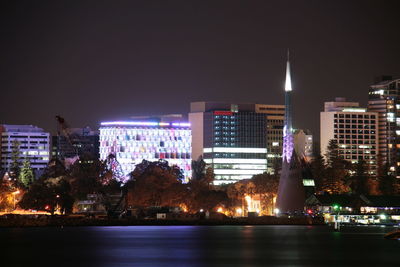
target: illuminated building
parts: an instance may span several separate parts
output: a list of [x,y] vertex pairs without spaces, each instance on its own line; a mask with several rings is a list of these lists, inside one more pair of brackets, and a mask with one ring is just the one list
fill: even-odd
[[52,136],[52,157],[59,156],[57,157],[61,159],[66,158],[72,158],[79,155],[87,154],[91,155],[95,158],[99,158],[99,135],[98,131],[94,131],[87,127],[82,128],[71,128],[70,132],[68,137],[63,135],[57,136]]
[[276,161],[282,161],[283,139],[283,132],[285,112],[285,106],[283,105],[257,104],[255,105],[256,113],[261,113],[265,114],[267,122],[266,123],[267,130],[266,131],[267,144],[268,172],[273,173],[274,169],[274,165],[276,165]]
[[321,122],[320,127],[321,139],[321,154],[325,155],[330,140],[336,140],[339,148],[339,157],[352,163],[356,163],[360,160],[364,160],[369,167],[369,172],[372,176],[377,174],[378,135],[378,114],[375,112],[369,112],[364,108],[359,107],[359,103],[355,102],[347,102],[345,98],[336,98],[334,102],[325,102],[325,109],[320,115]]
[[105,160],[110,154],[114,154],[121,167],[123,174],[127,175],[134,170],[136,164],[140,163],[144,160],[151,161],[156,161],[160,159],[168,161],[169,165],[176,165],[183,170],[186,181],[191,177],[191,131],[189,123],[179,122],[145,121],[114,121],[112,122],[102,122],[100,129],[100,159]]
[[379,155],[382,165],[388,164],[390,172],[394,174],[400,179],[400,101],[400,79],[393,80],[391,76],[386,76],[370,87],[369,92],[368,111],[377,112],[378,116],[378,129],[379,127],[378,143]]
[[22,162],[27,158],[30,162],[31,167],[35,172],[36,176],[40,176],[45,168],[46,168],[49,161],[49,138],[50,134],[46,132],[42,129],[32,125],[0,125],[1,157],[1,168],[5,171],[10,171],[12,160],[11,154],[15,140],[19,143],[20,158],[21,168],[22,166]]
[[191,112],[188,117],[192,127],[192,157],[197,160],[201,155],[208,166],[213,168],[215,176],[214,184],[218,185],[236,182],[238,180],[251,178],[253,175],[262,173],[267,171],[267,157],[266,118],[265,114],[255,112],[255,104],[237,104],[214,102],[193,102],[191,105]]

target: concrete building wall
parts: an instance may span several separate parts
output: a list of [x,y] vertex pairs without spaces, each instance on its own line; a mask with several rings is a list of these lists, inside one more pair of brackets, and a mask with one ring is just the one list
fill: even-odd
[[331,139],[334,139],[334,112],[321,112],[320,115],[320,146],[321,154],[323,157],[326,153],[326,149]]
[[192,159],[196,161],[199,157],[203,155],[204,141],[204,113],[202,112],[196,112],[194,113],[189,113],[189,121],[191,125],[192,135]]

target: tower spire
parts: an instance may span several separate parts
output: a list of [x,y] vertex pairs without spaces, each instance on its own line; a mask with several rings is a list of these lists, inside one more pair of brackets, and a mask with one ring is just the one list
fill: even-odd
[[292,109],[291,100],[292,88],[289,57],[289,49],[287,55],[286,75],[285,84],[285,119],[283,133],[282,169],[279,184],[276,206],[281,212],[287,212],[291,213],[302,212],[304,208],[304,189],[301,177],[301,163],[294,150],[294,146],[292,122]]
[[291,160],[294,146],[293,143],[292,118],[291,94],[292,89],[290,69],[289,54],[289,48],[287,54],[286,74],[285,85],[285,117],[283,133],[283,154],[282,156],[284,161],[290,162]]
[[290,70],[290,60],[289,55],[290,57],[289,50],[288,48],[287,53],[287,59],[286,72],[285,87],[285,91],[292,91],[291,77]]

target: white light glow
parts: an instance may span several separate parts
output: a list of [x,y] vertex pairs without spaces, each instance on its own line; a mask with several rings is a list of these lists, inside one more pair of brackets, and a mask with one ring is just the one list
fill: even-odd
[[267,153],[267,149],[265,148],[239,148],[221,147],[216,147],[212,148],[213,153],[214,152],[221,153]]
[[288,59],[287,63],[286,74],[285,87],[285,91],[292,91],[292,87],[290,71],[290,64]]
[[366,112],[366,109],[362,108],[345,108],[341,111],[344,112]]
[[263,164],[267,164],[267,159],[229,159],[215,158],[214,160],[213,158],[213,163],[246,163]]
[[313,179],[303,179],[303,185],[306,186],[315,186],[315,183]]
[[147,126],[164,126],[183,127],[190,127],[190,123],[171,123],[161,122],[141,121],[113,121],[111,122],[101,122],[101,126]]
[[[265,171],[263,170],[252,170],[234,169],[214,169],[214,173],[220,175],[227,174],[238,174],[236,175],[245,174],[253,175],[257,174],[261,174]],[[266,171],[266,167],[265,165],[265,169]]]

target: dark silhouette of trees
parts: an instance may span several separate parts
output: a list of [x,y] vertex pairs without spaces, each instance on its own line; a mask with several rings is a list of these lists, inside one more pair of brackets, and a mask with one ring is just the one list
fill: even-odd
[[13,185],[13,183],[9,180],[4,178],[0,178],[0,210],[12,210],[14,207],[14,197],[16,197],[11,194],[17,190]]
[[276,198],[278,190],[279,183],[279,179],[277,175],[272,175],[266,173],[260,174],[259,174],[252,177],[251,181],[253,182],[255,191],[253,192],[260,195],[261,205],[262,210],[266,211],[267,214],[272,214],[273,212],[273,202],[274,198]]
[[154,206],[179,206],[182,202],[185,194],[183,189],[182,182],[184,177],[180,169],[174,166],[169,166],[167,162],[163,160],[152,162],[144,160],[139,164],[138,164],[130,175],[130,180],[127,184],[129,203],[135,206],[145,207]]
[[329,193],[334,194],[340,194],[348,192],[350,188],[345,184],[349,176],[349,170],[351,170],[351,164],[347,161],[339,157],[339,152],[338,145],[336,140],[330,140],[327,148],[327,152],[325,156],[327,160],[326,165],[326,170],[323,178],[322,185],[322,190]]
[[29,189],[23,196],[19,204],[20,208],[26,209],[45,210],[53,214],[58,207],[62,214],[66,214],[71,213],[74,201],[73,197],[71,195],[71,189],[69,183],[65,177],[59,177],[57,178],[41,178],[31,185]]
[[314,155],[312,160],[311,161],[310,166],[313,179],[314,179],[316,192],[322,192],[324,189],[324,183],[326,180],[326,165],[324,157],[321,155],[319,151],[314,151]]
[[350,187],[352,191],[353,192],[360,195],[361,194],[366,195],[370,194],[371,183],[370,178],[368,172],[368,168],[365,161],[363,160],[358,160],[353,166],[353,171],[354,173],[349,180],[350,180]]
[[393,195],[398,194],[400,193],[398,189],[399,187],[398,183],[398,179],[389,171],[389,164],[386,164],[381,167],[380,176],[378,177],[378,181],[379,185],[378,186],[381,193],[381,194],[388,195]]
[[192,172],[192,180],[200,180],[205,176],[206,172],[206,164],[204,161],[202,156],[201,156],[196,160],[192,160],[191,164]]

